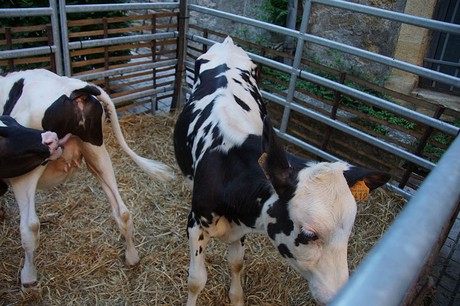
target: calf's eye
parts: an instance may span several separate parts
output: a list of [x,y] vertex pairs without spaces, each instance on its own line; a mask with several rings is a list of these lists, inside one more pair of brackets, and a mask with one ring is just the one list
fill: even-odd
[[297,237],[295,240],[296,247],[297,246],[300,244],[308,244],[308,243],[313,241],[318,240],[318,238],[317,234],[313,231],[302,228]]

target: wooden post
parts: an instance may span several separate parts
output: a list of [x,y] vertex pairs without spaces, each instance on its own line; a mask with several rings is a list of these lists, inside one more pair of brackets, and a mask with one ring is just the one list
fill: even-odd
[[188,1],[184,0],[181,0],[179,8],[178,25],[177,55],[178,62],[176,67],[176,71],[174,85],[174,90],[173,97],[171,105],[171,111],[175,110],[182,105],[181,104],[185,98],[182,89],[185,83],[185,72],[186,74],[185,66],[186,32],[186,28],[188,16],[187,9]]
[[[337,91],[335,93],[333,106],[331,110],[330,118],[335,120],[337,116],[338,107],[340,105],[341,93]],[[329,126],[328,126],[325,132],[324,139],[322,143],[321,148],[323,150],[325,150],[328,144],[329,143],[333,128]],[[346,73],[342,72],[340,75],[339,82],[340,84],[344,84],[346,77]]]
[[[151,52],[152,62],[156,62],[157,58],[157,51],[156,53],[157,47],[157,43],[154,39],[151,43]],[[157,29],[156,24],[157,21],[156,14],[152,14],[151,21],[151,30],[152,34],[156,33]],[[156,88],[157,82],[157,73],[156,75],[157,69],[153,67],[152,72],[152,84],[153,88]],[[153,115],[157,109],[157,99],[156,94],[153,98],[152,96],[151,111]]]
[[[5,27],[5,31],[6,47],[7,50],[12,50],[12,37],[11,28],[9,27]],[[9,71],[10,72],[14,71],[14,59],[8,59],[8,63]]]
[[[434,129],[434,128],[428,126],[421,138],[417,147],[413,153],[416,155],[420,156],[422,153]],[[399,188],[403,189],[409,180],[412,173],[415,169],[415,165],[413,163],[409,163],[407,168],[401,179],[401,180],[398,186]],[[438,107],[433,116],[433,118],[437,119],[441,118],[440,117],[443,113],[446,107],[442,106],[438,106]]]
[[[48,42],[49,46],[52,46],[54,44],[53,37],[52,29],[51,25],[47,25],[46,28],[46,30],[48,38]],[[56,73],[57,72],[56,65],[56,58],[55,53],[51,52],[50,55],[50,69],[54,72]]]
[[[108,46],[104,46],[104,68],[105,70],[109,70],[109,55]],[[106,17],[104,17],[103,20],[103,33],[104,31],[103,37],[106,38],[108,37],[108,22]],[[109,93],[110,91],[110,84],[109,77],[104,77],[104,90]]]

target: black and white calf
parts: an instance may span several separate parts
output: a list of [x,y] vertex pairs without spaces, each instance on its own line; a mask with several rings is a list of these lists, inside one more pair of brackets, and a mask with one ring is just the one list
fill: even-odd
[[356,202],[349,188],[359,181],[364,181],[371,191],[389,180],[389,174],[355,167],[342,162],[330,163],[311,163],[285,152],[271,126],[255,80],[255,65],[244,51],[227,38],[224,42],[213,46],[203,55],[198,58],[195,64],[195,82],[191,96],[179,117],[174,132],[174,142],[176,159],[184,175],[193,181],[192,203],[187,225],[190,253],[187,305],[195,305],[198,295],[206,284],[205,251],[209,238],[216,237],[229,244],[228,256],[231,274],[230,300],[233,305],[243,305],[243,293],[240,277],[243,265],[245,235],[252,232],[265,233],[279,252],[308,282],[313,295],[320,303],[328,303],[348,279],[347,246],[357,210]]
[[106,92],[97,86],[73,78],[61,77],[44,69],[38,69],[12,73],[0,78],[0,109],[3,115],[9,115],[22,125],[29,128],[54,131],[60,139],[68,134],[72,134],[64,146],[64,151],[60,158],[37,167],[24,175],[7,178],[13,190],[20,210],[20,229],[22,244],[25,251],[24,265],[21,271],[21,282],[24,290],[34,288],[37,283],[37,273],[34,264],[34,252],[38,244],[40,223],[35,211],[35,189],[54,186],[67,180],[77,170],[84,159],[89,170],[99,181],[111,205],[114,218],[126,242],[125,258],[127,264],[134,265],[140,260],[132,239],[132,218],[119,193],[111,161],[103,140],[103,127],[107,111],[115,137],[124,151],[135,161],[140,168],[156,179],[169,179],[172,175],[168,167],[162,163],[141,157],[129,148],[121,132],[114,104]]

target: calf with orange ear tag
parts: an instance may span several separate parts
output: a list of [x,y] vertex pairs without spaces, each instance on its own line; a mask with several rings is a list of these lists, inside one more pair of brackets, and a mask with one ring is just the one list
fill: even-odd
[[[190,253],[190,263],[188,281],[188,306],[196,305],[199,293],[205,286],[207,279],[205,254],[209,239],[215,237],[228,244],[227,258],[230,266],[231,278],[229,297],[232,305],[245,305],[241,281],[246,233],[257,233],[266,235],[282,257],[308,281],[313,295],[319,303],[329,303],[348,278],[347,248],[357,209],[354,193],[363,199],[367,192],[385,183],[390,178],[388,174],[352,166],[344,162],[331,162],[313,163],[285,151],[273,128],[256,82],[256,66],[244,50],[234,44],[231,38],[226,38],[222,43],[213,45],[207,52],[199,57],[195,64],[195,80],[192,93],[177,120],[174,132],[174,144],[176,160],[182,172],[193,184],[191,207],[187,225],[187,231]],[[366,187],[354,192],[361,185],[354,187],[358,181],[363,181]]]

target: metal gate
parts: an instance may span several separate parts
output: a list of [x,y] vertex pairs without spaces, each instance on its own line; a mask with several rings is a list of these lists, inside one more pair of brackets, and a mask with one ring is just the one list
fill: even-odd
[[[7,67],[3,72],[21,69],[30,65],[51,70],[61,75],[70,76],[94,83],[104,88],[110,95],[119,110],[141,106],[140,111],[169,108],[169,101],[173,95],[173,83],[177,61],[177,18],[179,3],[171,2],[86,5],[67,5],[65,0],[49,0],[49,7],[20,9],[0,9],[0,18],[9,18],[31,16],[48,17],[49,21],[45,24],[27,27],[15,26],[2,29],[5,39],[4,50],[0,51],[0,66]],[[74,17],[77,13],[108,12],[133,12],[123,17],[78,20]],[[33,38],[27,39],[20,36],[22,31],[33,31],[34,35],[43,37],[41,39]],[[21,48],[23,44],[30,42],[44,46]],[[129,55],[119,56],[112,55],[124,50]],[[118,26],[124,22],[130,22],[124,27]],[[119,28],[111,29],[109,25],[117,25]],[[93,28],[96,24],[100,28]],[[86,29],[92,25],[91,30]]]

